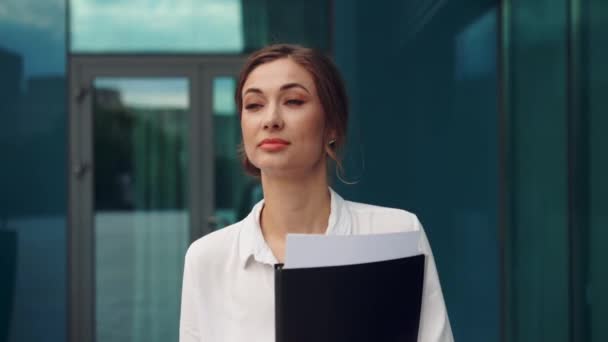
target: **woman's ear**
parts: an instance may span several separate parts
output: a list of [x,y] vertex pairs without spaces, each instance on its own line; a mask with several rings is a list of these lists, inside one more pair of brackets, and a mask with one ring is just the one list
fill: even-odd
[[325,151],[327,155],[331,158],[335,160],[336,158],[336,142],[337,142],[335,134],[332,130],[327,136],[325,146]]
[[333,145],[336,143],[336,134],[335,129],[332,129],[327,132],[326,144],[331,147]]

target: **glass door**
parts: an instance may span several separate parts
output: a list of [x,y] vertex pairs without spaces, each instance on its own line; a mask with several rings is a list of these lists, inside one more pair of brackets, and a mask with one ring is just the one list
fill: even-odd
[[82,58],[72,62],[72,107],[70,144],[72,169],[70,180],[71,237],[70,270],[71,299],[70,340],[106,342],[135,341],[177,341],[178,333],[181,285],[184,256],[189,243],[212,229],[204,218],[212,218],[213,196],[213,166],[210,116],[202,106],[201,73],[196,65],[187,63],[151,62]]
[[93,81],[93,185],[94,211],[93,215],[95,263],[95,307],[96,341],[177,341],[176,328],[178,326],[182,263],[184,254],[189,243],[188,180],[188,166],[190,146],[188,136],[189,119],[191,115],[190,80],[186,77],[96,77]]

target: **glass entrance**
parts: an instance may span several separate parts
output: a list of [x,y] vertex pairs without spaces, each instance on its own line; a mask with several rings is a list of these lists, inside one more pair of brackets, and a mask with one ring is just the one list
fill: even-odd
[[189,150],[188,131],[191,108],[189,101],[189,80],[185,78],[143,78],[99,77],[93,81],[93,139],[94,187],[95,312],[96,342],[139,341],[176,341],[179,316],[179,304],[183,257],[189,242],[188,183],[188,160]]
[[70,179],[70,341],[87,342],[161,342],[178,340],[182,274],[184,255],[191,242],[210,232],[241,219],[256,197],[255,186],[249,186],[239,163],[240,127],[233,99],[237,72],[243,61],[238,57],[110,57],[76,56],[71,59],[70,160],[72,171]]

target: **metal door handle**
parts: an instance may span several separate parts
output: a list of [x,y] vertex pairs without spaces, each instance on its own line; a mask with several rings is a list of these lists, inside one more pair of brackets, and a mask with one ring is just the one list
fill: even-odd
[[78,179],[82,179],[83,176],[88,172],[90,168],[88,163],[84,162],[83,162],[74,167],[72,172]]

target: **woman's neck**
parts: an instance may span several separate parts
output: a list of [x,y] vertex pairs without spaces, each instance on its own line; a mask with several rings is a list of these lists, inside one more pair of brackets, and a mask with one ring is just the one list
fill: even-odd
[[277,258],[282,261],[284,254],[285,240],[287,233],[314,234],[324,234],[327,229],[331,203],[326,174],[324,172],[310,174],[306,177],[273,177],[262,175],[262,183],[264,195],[264,205],[260,218],[260,223],[264,237]]

